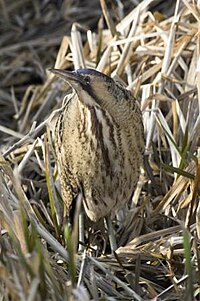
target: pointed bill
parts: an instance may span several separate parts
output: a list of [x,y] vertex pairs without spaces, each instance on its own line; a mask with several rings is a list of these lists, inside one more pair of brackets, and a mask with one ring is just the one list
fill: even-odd
[[48,70],[64,80],[65,81],[67,81],[70,85],[74,86],[73,83],[75,83],[84,84],[84,80],[80,74],[78,72],[74,71],[68,71],[60,69],[50,69]]

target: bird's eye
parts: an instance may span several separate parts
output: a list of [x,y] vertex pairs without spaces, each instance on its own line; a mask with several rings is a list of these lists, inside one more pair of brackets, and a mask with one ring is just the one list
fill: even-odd
[[85,76],[84,81],[85,79],[86,84],[90,84],[90,77],[89,76]]

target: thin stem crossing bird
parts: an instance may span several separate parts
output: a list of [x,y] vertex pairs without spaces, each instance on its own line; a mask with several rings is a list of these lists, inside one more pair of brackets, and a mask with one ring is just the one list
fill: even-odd
[[83,198],[83,203],[86,213],[91,220],[96,222],[101,218],[111,215],[114,216],[115,212],[131,199],[133,193],[138,181],[141,166],[143,162],[144,144],[144,136],[141,112],[137,102],[128,90],[108,76],[102,73],[92,69],[79,69],[73,72],[56,69],[50,71],[63,79],[73,88],[73,94],[64,105],[62,111],[58,117],[55,128],[55,147],[62,192],[62,196],[68,212],[71,205],[78,194],[81,193]]

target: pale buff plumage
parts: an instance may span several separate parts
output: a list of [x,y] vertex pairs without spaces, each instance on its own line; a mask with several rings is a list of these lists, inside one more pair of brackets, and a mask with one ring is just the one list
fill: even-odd
[[57,120],[55,132],[55,146],[58,163],[63,199],[68,209],[79,192],[82,192],[84,208],[88,216],[92,221],[96,221],[105,216],[112,214],[130,200],[138,181],[141,166],[143,161],[144,143],[143,126],[141,112],[136,101],[132,96],[130,92],[109,77],[101,73],[91,69],[82,69],[72,72],[53,69],[52,71],[70,84],[73,88],[74,92],[64,107]]

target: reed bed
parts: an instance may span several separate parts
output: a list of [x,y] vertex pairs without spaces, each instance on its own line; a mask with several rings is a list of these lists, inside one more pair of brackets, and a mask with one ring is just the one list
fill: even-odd
[[[114,7],[110,6],[103,0],[94,4],[83,1],[84,5],[75,9],[70,1],[63,1],[63,6],[55,9],[55,5],[41,7],[36,1],[34,14],[24,9],[21,15],[15,15],[18,23],[18,31],[12,29],[12,15],[23,3],[19,1],[1,1],[2,8],[1,13],[7,24],[1,37],[0,56],[4,58],[1,64],[0,72],[3,76],[0,88],[0,129],[1,133],[0,188],[0,300],[57,300],[199,300],[200,292],[199,252],[200,224],[199,188],[200,176],[200,72],[199,33],[200,11],[199,1],[182,0],[174,2],[170,12],[166,16],[163,2],[150,0],[138,1],[132,9],[119,0]],[[137,99],[142,109],[145,132],[146,146],[144,164],[137,188],[130,203],[118,213],[113,222],[118,248],[115,253],[111,254],[106,230],[102,222],[97,225],[85,219],[85,241],[81,253],[77,246],[77,218],[73,232],[66,223],[64,217],[65,213],[61,197],[54,148],[54,124],[62,104],[63,98],[71,93],[70,88],[48,71],[51,67],[70,70],[81,68],[94,68],[124,83]],[[20,26],[24,30],[22,21],[26,18],[32,19],[32,32],[27,30],[27,38],[19,30]],[[41,34],[35,30],[40,21]],[[9,39],[13,39],[13,44],[5,45]]]

